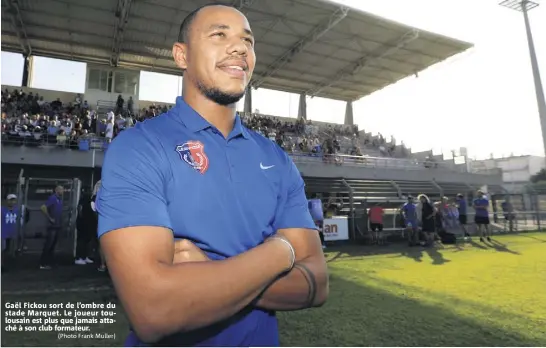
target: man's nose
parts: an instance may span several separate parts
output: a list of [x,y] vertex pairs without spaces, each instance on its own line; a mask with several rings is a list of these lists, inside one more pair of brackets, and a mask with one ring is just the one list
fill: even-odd
[[246,55],[248,52],[248,47],[246,43],[241,39],[240,38],[236,38],[232,40],[231,40],[230,44],[228,47],[228,52],[230,55],[233,54]]

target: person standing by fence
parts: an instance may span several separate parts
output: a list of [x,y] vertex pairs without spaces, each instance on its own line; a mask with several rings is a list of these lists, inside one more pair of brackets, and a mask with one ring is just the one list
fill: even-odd
[[6,205],[1,207],[2,219],[2,228],[1,232],[2,246],[2,272],[6,271],[5,266],[5,256],[9,251],[11,244],[11,242],[16,235],[17,231],[17,222],[19,214],[19,210],[16,205],[17,197],[15,194],[9,194],[6,198]]
[[491,241],[490,234],[490,222],[488,209],[489,207],[489,200],[485,196],[481,190],[477,192],[477,197],[474,201],[475,215],[475,222],[480,233],[480,241],[483,242],[485,237],[489,241]]
[[41,206],[41,210],[46,217],[48,221],[47,220],[46,238],[44,242],[42,254],[40,260],[40,269],[50,269],[53,262],[55,248],[61,228],[63,203],[62,198],[64,191],[63,186],[58,185],[55,189],[53,194],[48,199],[45,204]]

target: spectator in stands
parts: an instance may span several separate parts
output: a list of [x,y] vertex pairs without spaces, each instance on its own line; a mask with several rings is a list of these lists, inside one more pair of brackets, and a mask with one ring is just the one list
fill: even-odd
[[105,135],[106,140],[109,144],[111,142],[114,136],[115,119],[113,117],[109,119],[106,124]]
[[133,117],[132,114],[128,114],[128,115],[129,116],[125,117],[125,128],[129,128],[134,126],[134,122],[135,122]]
[[116,107],[115,114],[121,114],[123,111],[124,104],[125,102],[121,94],[119,94],[117,99],[116,102]]
[[88,132],[95,132],[96,130],[96,122],[94,128],[93,123],[94,123],[92,119],[89,111],[86,111],[82,123],[81,121],[82,130],[86,130]]
[[58,131],[58,135],[56,136],[57,146],[62,147],[66,146],[66,145],[68,138],[64,130],[62,130],[62,129]]
[[335,154],[335,150],[332,138],[328,137],[324,141],[322,145],[322,148],[324,152],[324,161],[327,162],[331,162],[333,159],[333,155]]
[[60,98],[58,98],[50,104],[54,111],[60,111],[62,106],[62,102],[61,102]]
[[74,106],[77,108],[80,108],[81,107],[82,101],[81,94],[78,93],[75,98],[74,102]]
[[127,110],[129,114],[130,115],[134,114],[133,113],[134,102],[132,96],[130,96],[127,102]]
[[[41,145],[43,143],[57,143],[57,136],[60,135],[60,143],[64,137],[73,138],[72,130],[76,130],[76,137],[80,137],[85,127],[88,131],[94,128],[90,124],[94,119],[86,120],[86,116],[89,115],[89,110],[77,106],[76,101],[73,106],[70,103],[63,105],[59,98],[51,103],[44,101],[43,97],[32,93],[27,94],[22,91],[16,90],[12,92],[6,91],[2,91],[2,110],[3,114],[2,131],[2,142],[7,141],[12,144],[35,146]],[[62,129],[65,134],[58,134]],[[74,99],[80,98],[81,102],[81,94]],[[85,119],[87,122],[80,122]]]

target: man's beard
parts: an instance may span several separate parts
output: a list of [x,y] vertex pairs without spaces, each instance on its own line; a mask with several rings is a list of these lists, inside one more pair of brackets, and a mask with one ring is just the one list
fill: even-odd
[[201,92],[210,100],[218,104],[223,106],[227,106],[238,102],[245,95],[244,91],[240,93],[229,93],[221,91],[219,88],[209,88],[200,83],[199,82],[198,86]]

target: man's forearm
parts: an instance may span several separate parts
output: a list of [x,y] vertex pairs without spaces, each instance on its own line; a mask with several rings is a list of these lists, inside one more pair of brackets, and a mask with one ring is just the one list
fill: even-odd
[[290,272],[274,281],[264,292],[259,298],[256,307],[270,310],[285,311],[308,308],[322,305],[325,301],[328,295],[328,276],[323,262],[313,258],[308,258],[297,263]]
[[44,205],[41,209],[42,213],[45,215],[48,220],[52,220],[51,216],[50,216],[46,207]]
[[152,342],[175,332],[192,330],[207,326],[232,316],[248,305],[281,273],[288,267],[289,253],[277,242],[267,242],[243,254],[221,261],[195,262],[163,265],[147,284],[143,284],[141,291],[143,303],[124,303],[129,312],[137,310],[132,317],[134,327],[142,340]]

